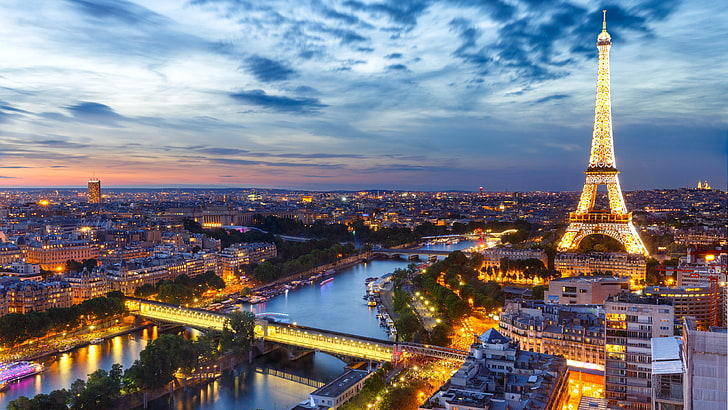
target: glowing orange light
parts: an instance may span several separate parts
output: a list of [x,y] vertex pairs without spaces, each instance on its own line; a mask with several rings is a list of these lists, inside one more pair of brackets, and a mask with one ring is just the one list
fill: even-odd
[[38,202],[40,206],[45,206],[49,205],[50,201],[45,199],[43,199]]

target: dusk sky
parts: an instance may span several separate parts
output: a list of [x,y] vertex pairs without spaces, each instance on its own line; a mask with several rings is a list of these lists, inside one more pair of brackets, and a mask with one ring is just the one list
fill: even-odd
[[0,3],[0,187],[82,186],[95,174],[104,186],[201,187],[260,187],[324,190],[348,189],[475,190],[482,185],[486,191],[581,190],[590,149],[598,56],[595,44],[605,8],[612,41],[611,66],[612,109],[617,167],[624,190],[690,187],[705,179],[715,188],[725,189],[728,160],[728,46],[728,14],[724,0],[636,0],[620,2],[512,0],[190,0],[115,1],[111,0],[5,0]]

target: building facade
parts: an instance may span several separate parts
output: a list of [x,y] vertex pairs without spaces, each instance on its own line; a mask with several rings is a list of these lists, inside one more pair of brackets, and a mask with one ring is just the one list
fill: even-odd
[[621,292],[629,290],[629,279],[616,277],[592,276],[576,276],[572,277],[560,278],[549,280],[548,289],[544,294],[544,300],[549,303],[566,304],[603,304],[607,297]]
[[688,286],[675,287],[657,286],[649,286],[644,288],[643,293],[648,296],[652,296],[666,298],[672,300],[676,319],[680,321],[685,317],[690,316],[695,317],[700,324],[705,325],[709,325],[711,318],[711,309],[715,303],[721,312],[725,311],[725,292],[720,288],[713,290],[708,286],[696,286],[692,287]]
[[564,305],[550,304],[539,301],[517,300],[507,303],[499,318],[499,330],[505,336],[519,343],[519,349],[546,354],[559,355],[566,359],[570,366],[603,370],[604,360],[604,312],[602,306],[592,305]]
[[24,281],[16,283],[7,287],[6,299],[7,309],[7,313],[27,313],[33,311],[44,311],[51,308],[57,308],[70,307],[72,304],[72,290],[70,284],[64,281],[54,279],[40,282],[34,281]]
[[662,298],[642,296],[628,293],[622,293],[609,297],[604,303],[605,315],[605,395],[610,405],[636,410],[650,410],[652,406],[651,365],[651,338],[673,336],[675,327],[674,322],[675,318],[674,309],[670,300]]
[[85,241],[50,241],[52,242],[35,243],[28,245],[24,250],[26,261],[28,263],[40,265],[41,269],[50,270],[56,272],[62,272],[65,268],[67,261],[72,259],[80,262],[87,259],[94,259],[99,257],[99,250]]
[[591,253],[558,253],[555,257],[554,264],[557,271],[561,272],[562,277],[567,277],[589,275],[594,273],[607,274],[615,276],[628,278],[630,281],[630,289],[638,289],[644,282],[646,271],[646,259],[642,254],[609,253],[593,252]]
[[728,406],[728,334],[725,328],[708,331],[698,331],[698,323],[692,318],[684,318],[683,323],[683,333],[682,337],[683,347],[682,352],[685,371],[683,389],[684,406],[685,410],[725,410]]
[[80,272],[70,272],[64,276],[65,281],[70,284],[72,291],[72,304],[79,304],[89,299],[104,296],[111,291],[109,284],[105,276],[100,269],[96,268],[90,272],[85,268]]

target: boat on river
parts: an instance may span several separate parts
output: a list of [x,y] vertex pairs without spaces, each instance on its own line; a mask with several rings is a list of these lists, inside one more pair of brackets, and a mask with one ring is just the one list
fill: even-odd
[[10,384],[19,381],[23,379],[43,372],[44,368],[42,364],[26,361],[18,361],[20,362],[0,363],[0,391],[6,390]]
[[323,286],[328,283],[332,282],[335,279],[332,277],[329,278],[324,280],[319,284],[322,286]]

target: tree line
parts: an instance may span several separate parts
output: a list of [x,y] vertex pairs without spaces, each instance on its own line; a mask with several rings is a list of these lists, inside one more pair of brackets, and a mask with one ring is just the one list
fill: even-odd
[[[334,244],[326,248],[316,248],[305,254],[289,260],[279,257],[266,261],[252,269],[252,275],[260,282],[269,282],[287,276],[315,268],[318,266],[335,262],[337,259],[355,254],[356,250],[352,244]],[[331,241],[324,240],[318,241],[314,241],[305,242],[311,246],[318,246],[331,243]]]
[[80,304],[65,308],[51,308],[45,311],[34,311],[26,313],[9,313],[0,317],[0,343],[7,348],[27,341],[33,338],[39,338],[51,331],[58,333],[74,329],[86,322],[107,319],[120,315],[125,312],[124,295],[120,292],[116,291],[108,294],[104,297],[99,297],[87,300]]
[[180,305],[188,304],[193,302],[195,298],[199,298],[205,291],[212,289],[225,289],[225,281],[213,272],[215,271],[206,271],[205,273],[192,277],[182,273],[173,280],[166,279],[158,281],[155,285],[147,284],[137,287],[134,292],[134,297],[147,298],[156,295],[155,299],[162,302]]

